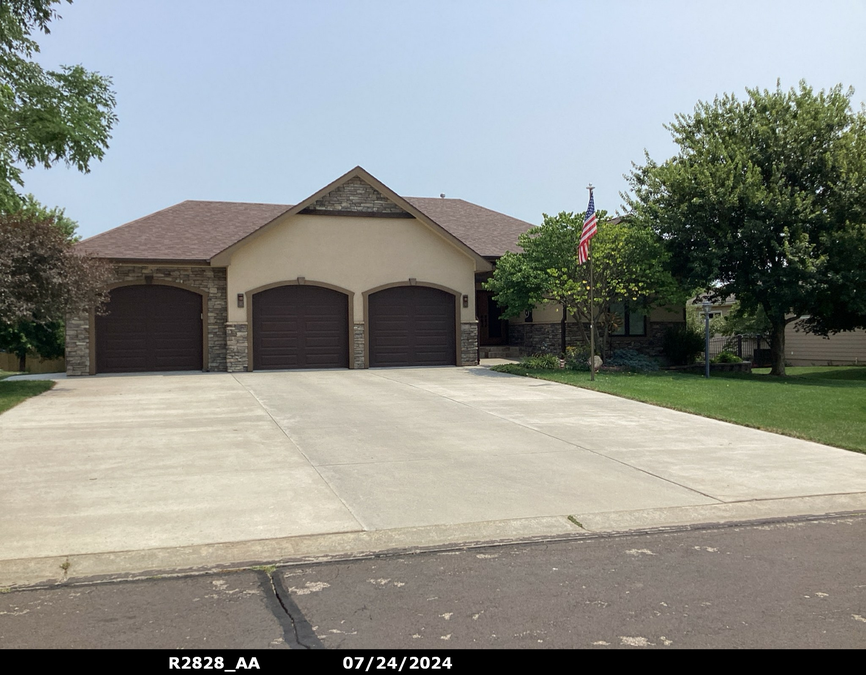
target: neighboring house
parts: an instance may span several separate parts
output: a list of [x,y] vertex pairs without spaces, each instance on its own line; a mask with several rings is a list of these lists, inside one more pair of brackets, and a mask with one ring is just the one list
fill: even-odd
[[[532,224],[457,199],[400,197],[359,166],[296,205],[186,201],[78,243],[78,249],[116,264],[116,282],[111,285],[107,314],[68,316],[66,360],[68,375],[174,370],[241,371],[302,368],[357,368],[417,365],[476,365],[479,345],[502,339],[488,321],[489,299],[477,290],[494,263],[506,250],[517,250],[517,237]],[[480,297],[482,324],[480,332],[475,308]]]
[[[736,302],[736,296],[729,296],[725,298],[713,301],[709,313],[710,319],[721,318],[727,317],[731,312]],[[702,303],[706,297],[705,295],[699,295],[687,303],[687,308],[694,312],[703,320],[703,312]]]
[[853,331],[841,332],[826,338],[796,330],[794,322],[786,327],[785,344],[785,362],[791,366],[830,365],[866,365],[866,331],[860,329]]
[[[863,365],[866,361],[866,331],[860,329],[853,331],[840,332],[827,338],[797,330],[796,321],[786,325],[785,338],[785,361],[788,366],[835,365]],[[710,314],[711,318],[728,316],[736,302],[736,296],[730,296],[724,299],[713,302]],[[703,297],[699,296],[689,306],[695,306],[699,316],[703,314],[699,304]],[[762,347],[769,348],[769,344],[765,341]]]

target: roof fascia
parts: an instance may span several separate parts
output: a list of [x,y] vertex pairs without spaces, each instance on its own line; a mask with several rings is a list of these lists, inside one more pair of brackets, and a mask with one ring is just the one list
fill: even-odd
[[123,264],[138,265],[142,264],[151,265],[192,266],[213,266],[210,260],[202,259],[166,259],[144,258],[123,258],[104,256],[93,256],[108,261],[115,264]]

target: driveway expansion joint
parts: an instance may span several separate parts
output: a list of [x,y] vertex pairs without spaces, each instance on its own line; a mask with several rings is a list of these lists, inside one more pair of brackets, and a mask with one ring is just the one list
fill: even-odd
[[287,431],[274,417],[265,405],[252,390],[239,380],[236,374],[232,373],[233,379],[248,392],[273,423],[287,439],[297,450],[300,455],[304,458],[310,468],[317,474],[333,495],[343,506],[352,517],[361,529],[365,529],[358,515],[336,490],[330,481],[319,471],[319,467],[315,465],[307,454]]
[[[723,504],[723,500],[689,486],[659,475],[647,470],[580,444],[560,437],[532,426],[453,398],[449,396],[431,391],[427,388],[386,377],[377,372],[376,375],[390,381],[400,383],[457,404],[540,434],[557,441],[565,443],[573,447],[590,453],[670,484],[702,496]],[[542,385],[528,385],[533,387],[546,386],[554,386],[561,383],[550,382]],[[505,375],[509,377],[522,377],[514,375]],[[603,392],[589,392],[603,394]],[[562,384],[561,386],[570,386]]]

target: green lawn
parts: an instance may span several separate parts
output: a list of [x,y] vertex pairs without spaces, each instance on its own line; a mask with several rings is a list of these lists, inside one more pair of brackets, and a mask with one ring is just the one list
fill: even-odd
[[55,383],[50,380],[41,380],[25,381],[5,382],[1,381],[12,375],[17,374],[12,372],[0,371],[0,413],[2,413],[30,397],[35,396],[53,387]]
[[515,365],[495,366],[494,370],[555,381],[774,432],[866,453],[866,367],[795,367],[787,369],[788,378],[769,377],[767,369],[756,369],[752,374],[736,373],[715,374],[708,380],[699,375],[668,371],[644,374],[620,373],[598,373],[593,384],[588,373],[565,370],[528,370]]

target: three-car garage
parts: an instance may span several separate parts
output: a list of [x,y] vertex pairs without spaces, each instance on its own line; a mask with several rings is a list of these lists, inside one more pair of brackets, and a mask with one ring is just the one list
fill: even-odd
[[[112,288],[106,314],[96,316],[96,371],[102,373],[195,370],[206,369],[203,294],[175,286],[137,284]],[[350,299],[347,293],[317,285],[288,284],[275,286],[252,294],[251,349],[253,370],[271,370],[325,368],[349,368],[352,361],[349,305]],[[447,291],[427,286],[399,285],[370,293],[367,299],[367,350],[369,367],[456,365],[457,326],[455,295]]]
[[478,274],[490,273],[492,265],[483,251],[498,251],[530,225],[458,199],[403,198],[358,166],[294,205],[207,201],[186,201],[78,243],[81,252],[110,262],[113,268],[108,302],[104,309],[77,312],[66,318],[66,363],[68,375],[106,373],[195,370],[232,373],[281,370],[476,365],[478,357],[478,320],[474,309]]

